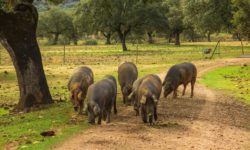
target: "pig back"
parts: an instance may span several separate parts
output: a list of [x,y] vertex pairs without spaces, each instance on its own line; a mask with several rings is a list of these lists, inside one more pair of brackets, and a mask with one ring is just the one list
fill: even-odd
[[94,82],[93,75],[93,73],[91,69],[87,67],[80,67],[76,69],[75,68],[74,72],[70,78],[69,82],[68,83],[68,89],[71,90],[77,85],[81,87],[81,89],[86,90],[89,86],[90,85]]
[[126,62],[124,63],[123,63],[119,66],[118,71],[118,77],[119,83],[122,87],[126,85],[127,84],[131,84],[132,87],[133,82],[137,79],[138,75],[137,67],[135,66],[136,65],[130,62]]

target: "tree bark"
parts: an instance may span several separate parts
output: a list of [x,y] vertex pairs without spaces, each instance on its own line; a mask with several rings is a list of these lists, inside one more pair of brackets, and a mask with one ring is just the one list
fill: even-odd
[[178,32],[176,32],[175,37],[175,45],[180,46],[180,33]]
[[131,28],[129,27],[128,29],[123,32],[122,32],[120,28],[117,30],[117,32],[122,44],[122,47],[123,51],[128,51],[126,44],[126,38],[128,33],[130,32]]
[[168,43],[171,43],[172,41],[172,34],[170,34],[168,38]]
[[72,36],[73,37],[73,41],[74,45],[78,45],[78,38],[76,34],[74,32]]
[[208,42],[211,42],[211,36],[210,31],[207,36],[208,40]]
[[53,45],[57,45],[60,33],[59,35],[59,33],[55,33],[54,36]]
[[238,40],[241,41],[242,40],[241,37],[240,33],[236,33],[235,35]]
[[32,4],[28,3],[21,3],[16,6],[13,12],[7,13],[0,9],[0,42],[7,50],[11,58],[15,68],[20,92],[20,97],[19,102],[17,106],[17,110],[22,110],[36,105],[53,103],[52,99],[47,83],[45,75],[43,68],[40,50],[37,42],[36,35],[36,31],[38,18],[38,14],[36,8]]
[[147,33],[148,37],[148,42],[149,44],[153,44],[154,42],[152,34],[154,33],[150,32],[149,32]]
[[105,35],[106,41],[106,45],[110,45],[111,43],[111,33],[109,31],[107,34],[103,33],[104,37]]
[[123,51],[128,51],[126,44],[126,38],[124,37],[121,39],[122,41],[121,40],[122,44]]

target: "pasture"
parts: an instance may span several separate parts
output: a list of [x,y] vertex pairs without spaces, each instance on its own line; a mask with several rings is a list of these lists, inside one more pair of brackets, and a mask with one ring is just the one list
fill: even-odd
[[[52,96],[55,101],[53,105],[43,110],[38,107],[36,111],[26,114],[14,115],[9,113],[18,101],[19,93],[15,71],[11,62],[10,58],[4,49],[0,47],[0,106],[0,137],[5,137],[0,139],[0,148],[6,147],[10,148],[33,149],[46,149],[70,137],[75,134],[83,132],[89,127],[84,116],[77,116],[73,111],[69,98],[67,87],[68,80],[74,68],[84,65],[88,66],[93,70],[95,81],[102,79],[105,75],[110,74],[117,77],[117,69],[119,64],[124,61],[131,61],[137,64],[139,72],[139,77],[151,73],[158,74],[165,73],[171,65],[185,61],[203,64],[210,62],[219,63],[221,59],[238,57],[242,55],[240,42],[233,41],[231,42],[222,42],[220,46],[220,55],[216,55],[212,60],[206,59],[202,52],[203,48],[214,48],[217,42],[208,42],[184,43],[180,46],[176,46],[168,44],[155,44],[151,45],[147,44],[128,44],[129,52],[122,52],[120,45],[106,45],[100,44],[96,46],[77,45],[79,46],[66,45],[65,50],[63,45],[57,46],[47,46],[41,43],[40,46],[44,67],[48,83]],[[244,70],[239,70],[241,67],[234,67],[224,70],[217,70],[206,75],[202,78],[201,83],[215,88],[224,89],[224,87],[217,87],[215,82],[219,82],[222,78],[226,78],[225,90],[228,90],[229,85],[234,78],[242,78],[245,82],[245,78],[249,73],[249,66]],[[45,130],[56,130],[56,136],[51,138],[43,138],[39,133]],[[120,87],[118,87],[118,108],[124,108],[121,96]],[[164,124],[170,128],[183,128],[177,123],[170,120],[170,124]],[[250,45],[246,42],[244,47],[245,53],[250,54]],[[239,77],[231,76],[226,76],[237,70],[236,74],[243,72]],[[246,87],[250,83],[238,84],[243,82],[237,81],[236,85]],[[233,96],[242,98],[240,91]],[[246,92],[245,97],[249,103],[249,97]],[[233,87],[229,90],[235,90]]]

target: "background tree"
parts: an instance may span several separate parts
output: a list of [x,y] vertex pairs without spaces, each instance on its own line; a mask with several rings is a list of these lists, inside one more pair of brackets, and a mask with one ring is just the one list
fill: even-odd
[[73,39],[75,44],[77,43],[77,37],[76,32],[74,28],[73,21],[72,17],[71,17],[66,13],[58,8],[53,8],[48,11],[42,14],[39,19],[38,30],[38,34],[41,35],[42,35],[48,38],[51,44],[56,45],[58,42],[60,34],[61,35],[66,39],[70,40],[69,41]]
[[161,0],[149,0],[145,2],[145,20],[144,20],[145,22],[141,28],[144,29],[147,34],[148,38],[148,43],[152,44],[153,43],[154,43],[153,37],[153,33],[156,32],[165,32],[169,29],[168,24],[168,19],[166,15],[168,10],[168,8],[166,4]]
[[35,105],[46,104],[52,103],[52,98],[50,94],[46,79],[43,68],[41,56],[38,44],[36,38],[36,31],[38,19],[38,13],[36,9],[32,4],[33,0],[27,0],[22,3],[17,4],[11,12],[7,12],[0,8],[0,42],[7,50],[13,62],[16,71],[20,93],[20,99],[16,109],[20,110],[31,107]]
[[[127,51],[126,40],[127,37],[131,31],[142,26],[144,22],[145,18],[145,13],[144,9],[145,4],[143,1],[133,0],[115,0],[117,1],[109,0],[94,0],[90,1],[87,2],[89,2],[90,10],[91,14],[88,14],[93,20],[90,21],[92,27],[96,28],[96,30],[101,31],[106,35],[110,35],[111,33],[116,32],[122,44],[122,47],[123,51]],[[84,10],[83,13],[85,12]]]
[[248,36],[248,40],[250,40],[250,1],[248,0],[233,0],[233,4],[234,10],[232,22],[235,27],[236,34],[237,33],[238,33],[242,35],[246,35]]
[[185,3],[184,11],[187,18],[192,21],[194,25],[196,30],[203,34],[206,34],[209,42],[211,41],[211,34],[215,33],[219,33],[223,28],[227,28],[230,26],[231,10],[231,0],[208,0],[204,1],[190,0],[186,0]]
[[[166,0],[167,4],[169,7],[169,13],[168,11],[167,16],[168,18],[170,31],[169,32],[170,35],[174,35],[175,37],[175,45],[180,45],[180,35],[183,31],[184,30],[184,26],[183,21],[184,17],[182,5],[182,0]],[[171,39],[171,36],[170,37]]]
[[102,1],[98,2],[90,1],[82,1],[80,5],[79,5],[75,14],[76,14],[76,18],[75,19],[77,26],[78,29],[83,33],[91,34],[95,34],[99,32],[103,33],[102,34],[106,39],[106,44],[111,44],[111,37],[114,31],[112,30],[109,16],[108,11],[103,11],[104,7],[106,7],[105,2],[103,5]]

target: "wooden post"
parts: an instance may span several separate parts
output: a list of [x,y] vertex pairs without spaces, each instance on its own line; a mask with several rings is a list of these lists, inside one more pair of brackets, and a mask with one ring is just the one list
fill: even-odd
[[219,57],[221,57],[221,52],[220,54],[221,50],[221,42],[219,42],[219,46],[218,53]]
[[244,56],[244,48],[242,40],[239,41],[241,41],[242,53]]
[[66,48],[65,43],[65,39],[64,42],[64,48],[63,61],[64,66],[65,64],[65,60],[66,58],[65,59],[66,55],[65,57],[66,51],[65,53]]
[[220,44],[220,39],[217,43],[211,56],[210,59],[212,59],[219,44]]
[[136,53],[136,65],[138,62],[138,45],[139,43],[137,39]]

